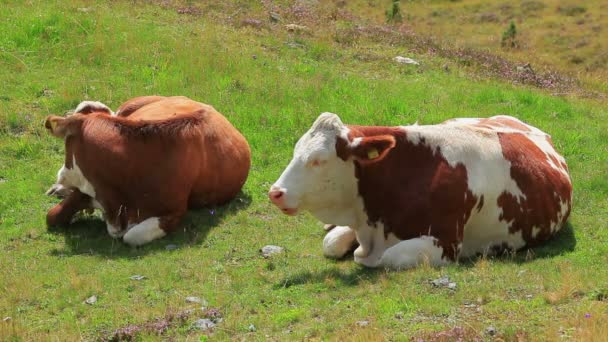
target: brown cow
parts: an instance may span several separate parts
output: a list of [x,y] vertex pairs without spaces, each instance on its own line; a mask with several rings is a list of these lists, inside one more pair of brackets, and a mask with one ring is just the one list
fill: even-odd
[[59,170],[57,183],[47,193],[65,196],[64,201],[49,211],[46,219],[49,224],[66,224],[77,211],[93,207],[103,210],[109,234],[114,237],[121,237],[129,245],[141,245],[161,237],[174,230],[189,207],[223,204],[235,197],[245,183],[250,165],[250,151],[247,141],[223,116],[212,107],[184,97],[163,97],[153,96],[135,98],[122,105],[116,114],[99,102],[83,102],[73,114],[67,117],[49,116],[44,124],[50,133],[65,140],[65,165]]

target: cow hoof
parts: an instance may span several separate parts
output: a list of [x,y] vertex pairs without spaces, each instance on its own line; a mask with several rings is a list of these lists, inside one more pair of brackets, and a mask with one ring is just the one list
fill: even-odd
[[369,254],[369,250],[365,250],[362,246],[359,246],[354,252],[354,256],[358,258],[366,258]]
[[354,259],[355,262],[362,265],[367,267],[372,268],[378,267],[379,264],[381,259],[379,258],[359,257],[355,256]]
[[162,237],[166,235],[166,232],[160,228],[160,222],[158,217],[152,217],[147,219],[136,225],[124,234],[123,239],[124,242],[132,246],[140,246]]
[[54,196],[60,198],[65,198],[69,196],[72,191],[72,190],[60,184],[54,184],[47,190],[45,194],[48,196]]

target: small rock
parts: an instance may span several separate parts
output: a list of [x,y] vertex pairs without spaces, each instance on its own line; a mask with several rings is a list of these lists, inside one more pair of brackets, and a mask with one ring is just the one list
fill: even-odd
[[443,276],[439,278],[431,281],[431,284],[436,287],[446,287],[452,290],[455,290],[457,286],[455,282],[450,282],[449,277],[447,276]]
[[4,322],[8,322],[12,320],[12,317],[8,316],[4,318],[3,321]]
[[495,336],[497,332],[496,328],[492,326],[488,326],[490,327],[487,327],[485,331],[488,335],[493,336]]
[[285,248],[273,245],[268,245],[266,246],[265,246],[260,250],[262,254],[265,258],[267,258],[274,254],[278,254],[283,253],[284,249]]
[[529,300],[533,299],[533,295],[529,294],[524,297]]
[[185,298],[185,301],[188,303],[194,303],[201,304],[204,306],[206,306],[208,304],[206,300],[200,298],[200,297],[193,296],[189,296]]
[[294,24],[289,24],[285,25],[285,29],[286,28],[288,32],[304,32],[309,30],[307,26],[300,25]]
[[88,7],[81,7],[83,8],[78,8],[76,9],[80,12],[87,13],[92,11],[92,8]]
[[357,321],[355,324],[360,327],[365,327],[369,325],[369,321],[363,320],[361,321]]
[[90,297],[85,300],[84,303],[91,305],[95,304],[97,301],[97,297],[98,296],[94,295]]
[[178,248],[178,246],[174,244],[168,244],[170,245],[166,245],[165,248],[167,250],[174,250]]
[[397,312],[394,317],[399,320],[402,320],[404,317],[402,312]]
[[416,61],[408,57],[397,56],[393,59],[397,62],[403,64],[408,64],[419,65],[419,62]]
[[0,177],[0,183],[4,183],[8,181],[4,178]]
[[281,20],[281,18],[279,14],[275,12],[270,12],[269,14],[271,23],[272,22],[280,22]]
[[207,331],[214,328],[217,325],[212,320],[208,319],[197,319],[193,324],[193,328],[195,328],[202,331]]
[[253,332],[257,331],[256,330],[256,326],[255,328],[254,324],[250,324],[248,327],[248,331]]
[[134,275],[129,278],[132,280],[134,280],[139,281],[145,279],[146,279],[146,277],[141,275]]

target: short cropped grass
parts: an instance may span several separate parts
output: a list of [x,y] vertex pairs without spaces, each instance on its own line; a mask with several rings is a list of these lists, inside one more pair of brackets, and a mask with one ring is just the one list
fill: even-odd
[[[554,97],[540,91],[471,76],[457,67],[447,74],[440,66],[445,62],[426,55],[411,55],[425,62],[421,67],[395,64],[391,58],[409,49],[406,45],[389,45],[379,41],[343,45],[332,30],[324,35],[286,32],[287,17],[276,23],[269,20],[267,2],[235,2],[230,6],[209,2],[173,2],[113,1],[106,4],[81,1],[4,1],[0,1],[0,126],[0,319],[0,339],[23,341],[100,340],[119,328],[141,324],[191,308],[198,309],[187,319],[171,325],[160,337],[149,331],[136,335],[136,339],[216,340],[399,340],[439,338],[437,332],[462,335],[466,340],[489,337],[487,327],[495,327],[497,336],[506,340],[597,340],[607,336],[608,304],[608,116],[605,107],[595,101]],[[441,268],[422,267],[400,272],[367,269],[354,263],[351,256],[343,261],[328,260],[321,255],[322,225],[309,215],[285,217],[266,200],[266,192],[290,159],[293,145],[322,111],[338,112],[346,123],[385,125],[431,124],[455,117],[483,117],[498,114],[514,115],[550,133],[569,163],[574,184],[574,209],[568,226],[553,240],[540,248],[495,258],[482,257]],[[249,179],[238,198],[226,206],[190,211],[178,232],[143,247],[134,249],[110,238],[98,214],[80,217],[76,223],[66,228],[46,228],[45,214],[58,200],[44,196],[63,160],[63,143],[44,132],[44,116],[64,113],[86,99],[101,101],[114,108],[131,97],[150,94],[183,95],[214,105],[246,136],[252,148],[253,162]],[[199,296],[221,312],[223,320],[212,333],[192,329],[192,322],[203,315],[199,305],[185,302],[187,296]],[[433,288],[428,281],[445,274],[458,284],[455,291]],[[285,247],[285,253],[266,259],[258,251],[269,243]],[[99,299],[93,306],[83,303],[92,294]],[[242,24],[249,15],[261,21]],[[132,275],[145,275],[144,280],[131,280]],[[166,250],[168,244],[178,245],[177,250]],[[296,3],[281,1],[281,7]]]

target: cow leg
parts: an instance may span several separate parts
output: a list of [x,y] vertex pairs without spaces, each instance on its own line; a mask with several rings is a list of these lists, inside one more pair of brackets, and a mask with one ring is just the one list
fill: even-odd
[[341,258],[347,253],[353,249],[357,244],[356,235],[354,230],[349,227],[345,226],[336,226],[327,233],[323,241],[323,252],[326,257],[335,258]]
[[381,257],[380,264],[385,267],[395,269],[404,269],[414,267],[421,263],[427,262],[432,266],[439,266],[448,263],[448,260],[442,258],[443,252],[443,248],[435,245],[435,238],[428,236],[420,236],[422,237],[402,241],[387,249]]
[[174,230],[177,226],[183,214],[159,217],[151,217],[130,228],[123,237],[124,242],[132,246],[140,246],[148,243],[154,240],[165,236],[167,232]]

